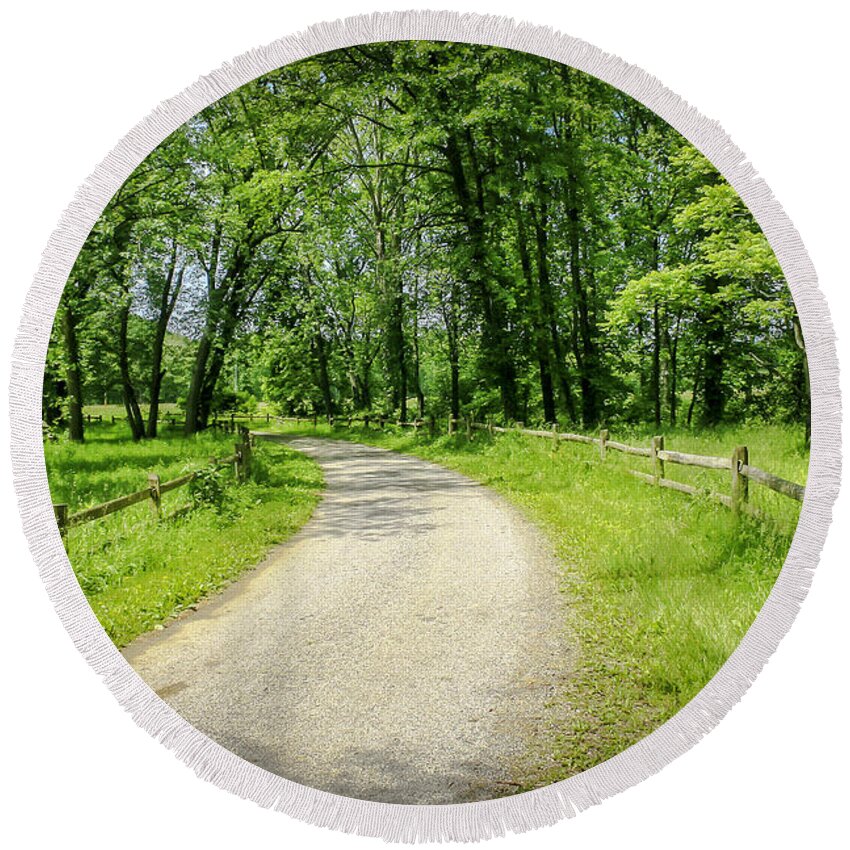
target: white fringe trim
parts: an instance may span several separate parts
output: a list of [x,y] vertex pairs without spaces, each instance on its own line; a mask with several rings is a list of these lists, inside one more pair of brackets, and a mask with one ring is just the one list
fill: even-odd
[[[577,813],[647,778],[698,742],[743,695],[790,626],[807,591],[828,529],[840,479],[840,397],[834,335],[829,313],[801,238],[762,179],[717,123],[706,118],[645,72],[584,42],[545,28],[496,17],[433,11],[376,13],[317,25],[236,58],[162,104],[125,136],[80,189],[51,237],[26,301],[14,350],[10,399],[13,469],[24,530],[52,602],[77,647],[136,722],[170,749],[202,778],[258,804],[320,826],[402,842],[433,841],[473,841],[544,826]],[[336,796],[291,782],[250,764],[199,732],[162,701],[123,659],[94,616],[71,569],[54,520],[43,458],[41,424],[41,389],[47,345],[60,294],[84,240],[106,204],[132,171],[166,136],[200,110],[255,77],[302,58],[360,43],[407,39],[444,40],[494,45],[544,56],[585,71],[626,92],[660,115],[700,149],[730,182],[758,220],[782,266],[800,315],[809,358],[812,402],[812,441],[810,467],[800,521],[783,568],[767,601],[739,646],[707,686],[669,721],[626,751],[579,775],[535,791],[485,802],[427,806],[391,805]]]

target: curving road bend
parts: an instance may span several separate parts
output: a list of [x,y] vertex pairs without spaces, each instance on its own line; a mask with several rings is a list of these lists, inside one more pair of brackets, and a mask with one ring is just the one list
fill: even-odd
[[468,478],[418,459],[348,442],[300,437],[286,441],[321,464],[328,486],[311,520],[290,540],[273,549],[261,565],[220,594],[159,630],[142,636],[123,650],[126,659],[158,694],[198,729],[245,759],[286,778],[333,793],[382,802],[428,804],[465,802],[503,796],[532,779],[527,772],[543,758],[554,730],[547,705],[571,667],[573,653],[565,633],[564,601],[558,590],[558,568],[542,537],[502,498]]

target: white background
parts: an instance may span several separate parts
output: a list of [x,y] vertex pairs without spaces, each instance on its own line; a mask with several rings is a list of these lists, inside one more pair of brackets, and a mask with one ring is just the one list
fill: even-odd
[[[640,65],[722,125],[751,158],[794,220],[816,265],[837,326],[842,363],[849,363],[850,301],[847,291],[848,222],[846,24],[838,19],[840,4],[823,0],[794,4],[725,2],[563,2],[479,0],[427,2],[315,2],[287,8],[284,2],[200,0],[20,3],[6,10],[2,47],[3,119],[0,162],[2,263],[0,326],[3,395],[2,444],[8,447],[6,386],[13,339],[24,296],[50,233],[76,188],[117,140],[158,103],[224,61],[250,48],[320,21],[357,13],[414,6],[505,14],[553,26]],[[11,847],[78,846],[97,848],[303,846],[330,848],[378,847],[380,842],[316,829],[242,801],[205,783],[132,723],[75,650],[51,608],[20,532],[6,449],[0,456],[3,543],[0,633],[2,660],[2,827]],[[850,527],[846,492],[809,597],[794,627],[745,699],[705,740],[659,775],[575,818],[543,831],[495,840],[492,847],[668,848],[848,846],[843,814],[848,788],[847,669]]]

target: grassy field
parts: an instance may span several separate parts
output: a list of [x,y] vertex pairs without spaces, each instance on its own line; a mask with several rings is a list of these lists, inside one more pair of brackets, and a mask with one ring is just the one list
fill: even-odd
[[[554,695],[549,707],[557,741],[539,751],[535,765],[526,765],[529,788],[573,775],[618,753],[666,720],[695,695],[736,647],[769,592],[787,553],[800,505],[754,485],[750,499],[768,519],[737,518],[717,502],[651,487],[627,474],[628,468],[649,471],[649,460],[610,452],[603,464],[596,447],[562,442],[555,452],[551,440],[512,434],[438,437],[391,428],[385,431],[288,425],[275,430],[355,440],[423,457],[472,476],[505,495],[548,535],[561,564],[561,590],[568,599],[569,620],[562,625],[579,649],[578,668],[563,692]],[[193,498],[187,487],[164,496],[165,519],[157,521],[145,503],[69,532],[70,559],[96,614],[119,646],[224,586],[263,557],[269,546],[291,534],[310,516],[322,484],[321,472],[311,460],[282,446],[257,441],[257,480],[237,488],[224,472],[225,495],[220,506],[201,506],[178,518],[167,518]],[[234,437],[207,433],[185,440],[178,429],[165,429],[160,439],[135,445],[127,439],[125,424],[90,426],[83,447],[61,441],[45,445],[53,501],[68,502],[72,511],[144,487],[149,470],[158,472],[163,480],[204,464],[210,456],[232,453]],[[736,445],[748,445],[752,464],[804,484],[809,456],[797,431],[775,426],[665,432],[666,445],[670,450],[728,456]],[[667,476],[728,494],[729,472],[668,466]],[[647,446],[651,431],[611,432],[612,440]]]
[[[563,442],[554,453],[551,441],[510,434],[491,437],[479,431],[471,444],[463,435],[430,439],[423,433],[320,427],[300,431],[359,441],[424,457],[464,473],[500,491],[547,533],[562,564],[561,589],[569,601],[570,620],[563,626],[578,644],[580,656],[575,676],[549,707],[558,732],[555,749],[539,752],[539,762],[529,773],[536,785],[557,781],[601,762],[630,746],[675,713],[703,687],[737,646],[770,591],[787,553],[800,505],[754,486],[751,500],[770,514],[772,520],[736,519],[728,508],[714,502],[648,486],[626,473],[627,468],[646,469],[649,461],[610,452],[604,464],[596,447]],[[735,445],[748,445],[752,463],[804,484],[808,458],[801,436],[789,429],[768,426],[665,434],[668,449],[729,456]],[[728,472],[677,468],[673,475],[729,493]],[[648,433],[612,434],[611,439],[646,445]]]
[[[271,545],[291,535],[310,517],[324,482],[319,467],[309,458],[280,445],[264,444],[255,447],[253,480],[237,487],[230,470],[221,470],[207,488],[207,501],[190,485],[163,495],[163,518],[157,521],[146,502],[70,530],[67,541],[71,563],[94,612],[114,642],[121,646],[218,590],[261,559]],[[86,444],[78,445],[62,440],[45,444],[45,458],[53,501],[68,503],[72,512],[146,487],[148,472],[157,472],[163,481],[208,464],[209,457],[231,455],[235,437],[208,432],[186,439],[175,429],[166,429],[161,438],[136,444],[127,439],[125,424],[87,427]],[[181,509],[191,504],[194,508],[181,514]]]

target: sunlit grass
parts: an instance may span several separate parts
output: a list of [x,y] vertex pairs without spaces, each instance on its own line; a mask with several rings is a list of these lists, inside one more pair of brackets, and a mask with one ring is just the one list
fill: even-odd
[[[263,444],[255,447],[253,481],[237,486],[229,469],[221,472],[226,494],[221,506],[201,506],[174,516],[192,501],[188,486],[163,495],[163,519],[157,519],[145,502],[69,531],[67,541],[70,561],[92,608],[112,640],[120,647],[227,584],[246,569],[256,565],[272,545],[291,535],[310,517],[324,480],[316,462],[281,445]],[[157,472],[163,481],[207,464],[211,456],[232,454],[235,437],[209,432],[186,439],[177,434],[136,444],[126,438],[121,425],[89,427],[86,444],[78,445],[65,441],[45,444],[45,456],[53,502],[68,502],[71,512],[146,487],[148,472]]]
[[[569,618],[563,627],[578,645],[579,655],[575,673],[550,707],[560,730],[554,748],[539,752],[539,769],[530,773],[527,787],[559,780],[595,765],[630,746],[680,709],[707,683],[739,643],[771,589],[787,553],[800,505],[771,493],[765,500],[754,486],[751,495],[776,521],[737,518],[720,503],[651,487],[626,473],[628,468],[648,470],[648,460],[609,452],[604,464],[595,446],[561,442],[556,452],[548,439],[478,433],[471,443],[462,435],[429,439],[426,428],[415,435],[410,431],[320,427],[286,431],[355,440],[424,457],[469,475],[501,492],[546,532],[561,563],[561,590],[566,595]],[[735,445],[748,445],[753,463],[804,484],[808,454],[795,430],[767,426],[665,435],[669,449],[730,457]],[[728,472],[680,468],[680,480],[698,479],[719,492],[729,493]],[[645,446],[650,434],[612,434],[610,438]]]
[[[538,768],[529,770],[526,788],[567,777],[609,758],[646,735],[688,702],[711,678],[738,644],[770,591],[787,552],[800,505],[753,485],[750,497],[771,519],[737,518],[719,503],[652,487],[627,474],[630,468],[649,471],[649,460],[610,452],[603,463],[595,446],[561,442],[554,452],[552,440],[477,432],[472,443],[462,434],[429,439],[426,431],[331,428],[323,425],[274,429],[365,442],[423,457],[472,476],[502,493],[546,533],[559,560],[569,619],[561,625],[578,649],[575,673],[549,706],[559,734],[540,751]],[[258,480],[240,487],[228,485],[224,511],[200,507],[177,519],[167,517],[190,499],[186,488],[164,495],[165,519],[157,521],[145,503],[71,531],[69,541],[71,561],[96,614],[119,646],[222,587],[262,558],[269,546],[289,535],[309,517],[323,482],[316,463],[282,445],[258,442]],[[73,510],[144,487],[149,470],[158,472],[163,480],[233,451],[235,437],[207,432],[186,440],[174,429],[159,440],[133,444],[119,425],[90,427],[88,444],[47,443],[46,456],[54,501],[66,501]],[[748,445],[752,464],[804,484],[809,456],[797,431],[772,425],[707,430],[666,432],[666,447],[685,452],[729,456],[736,445]],[[729,472],[668,466],[666,475],[728,494]],[[652,431],[610,433],[612,440],[647,446]]]

